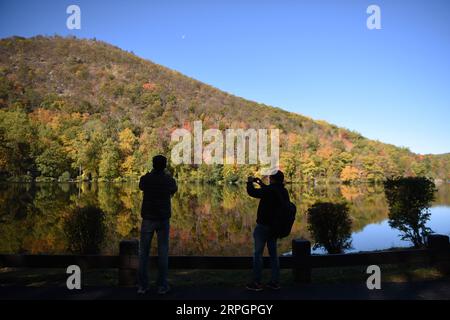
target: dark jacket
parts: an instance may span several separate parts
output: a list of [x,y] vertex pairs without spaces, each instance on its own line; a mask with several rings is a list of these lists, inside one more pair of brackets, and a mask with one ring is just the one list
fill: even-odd
[[177,190],[177,185],[174,179],[163,171],[157,171],[153,170],[140,178],[139,188],[144,192],[141,213],[142,218],[148,220],[161,220],[170,218],[171,214],[171,197]]
[[255,188],[253,183],[247,182],[247,193],[252,197],[261,199],[258,206],[257,215],[257,223],[262,225],[269,226],[273,226],[278,214],[283,205],[282,201],[289,201],[289,195],[287,190],[283,184],[278,184],[262,185],[261,188]]

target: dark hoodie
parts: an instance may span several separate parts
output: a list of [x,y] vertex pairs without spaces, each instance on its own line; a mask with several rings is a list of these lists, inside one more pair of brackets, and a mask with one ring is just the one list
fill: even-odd
[[275,225],[273,221],[277,218],[278,213],[283,205],[282,201],[289,201],[289,195],[287,190],[282,183],[275,183],[268,185],[262,185],[261,188],[255,188],[253,183],[247,182],[247,191],[250,196],[256,198],[261,199],[258,206],[257,215],[257,223],[263,225],[267,226],[271,226]]
[[140,178],[139,188],[144,192],[141,213],[142,218],[146,220],[161,220],[170,218],[171,214],[171,197],[177,190],[177,185],[175,179],[174,179],[163,171],[152,170],[152,171],[146,174]]

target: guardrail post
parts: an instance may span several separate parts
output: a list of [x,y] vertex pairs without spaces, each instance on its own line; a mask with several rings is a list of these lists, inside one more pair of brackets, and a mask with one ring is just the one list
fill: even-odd
[[427,248],[433,250],[432,260],[432,264],[436,266],[438,270],[444,274],[450,274],[450,249],[449,236],[437,234],[430,234],[427,239]]
[[121,240],[119,248],[119,286],[135,286],[137,281],[137,272],[136,268],[132,264],[132,257],[138,255],[139,247],[139,241],[135,239],[133,240]]
[[301,283],[311,283],[311,264],[310,260],[311,254],[311,244],[309,241],[300,239],[293,239],[292,242],[293,269],[293,273],[295,281]]

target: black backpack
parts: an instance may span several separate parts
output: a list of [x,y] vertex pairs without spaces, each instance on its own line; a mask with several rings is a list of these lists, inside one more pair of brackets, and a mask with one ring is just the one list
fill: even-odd
[[297,209],[294,203],[291,202],[288,195],[287,199],[283,199],[282,195],[278,191],[277,193],[280,200],[281,206],[276,218],[272,227],[272,232],[273,236],[280,239],[289,236],[290,234],[295,220]]

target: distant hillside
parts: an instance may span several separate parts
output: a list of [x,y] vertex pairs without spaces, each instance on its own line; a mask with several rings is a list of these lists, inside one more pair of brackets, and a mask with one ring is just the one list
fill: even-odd
[[[406,149],[366,139],[359,134],[322,121],[315,121],[307,117],[243,99],[229,94],[105,43],[93,40],[81,40],[70,38],[37,36],[29,39],[16,37],[0,40],[0,175],[5,178],[24,178],[45,177],[65,180],[76,177],[113,180],[122,177],[135,177],[148,169],[151,157],[158,152],[170,154],[170,131],[181,127],[190,128],[194,120],[202,120],[205,128],[278,128],[282,130],[281,145],[282,155],[281,164],[290,180],[301,181],[323,180],[364,181],[377,181],[393,175],[425,175],[435,178],[450,179],[450,154],[437,156],[415,154]],[[184,166],[172,168],[178,178],[213,182],[236,181],[258,169],[253,166]]]

